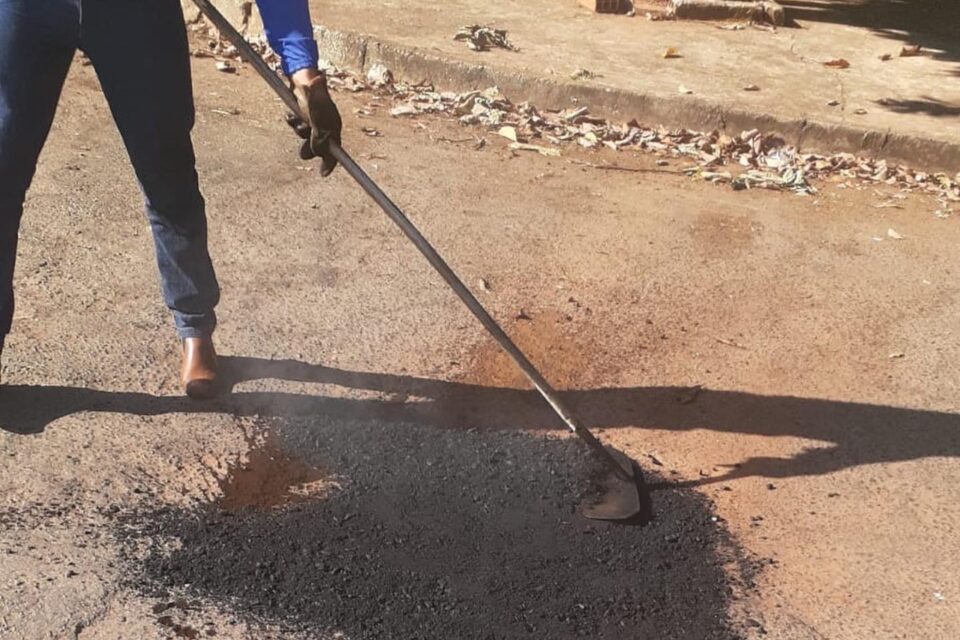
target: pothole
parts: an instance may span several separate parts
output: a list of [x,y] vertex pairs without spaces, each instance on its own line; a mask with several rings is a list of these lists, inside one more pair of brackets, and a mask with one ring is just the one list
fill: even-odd
[[[590,522],[577,514],[576,507],[589,491],[595,464],[578,441],[503,431],[468,432],[430,426],[317,416],[279,424],[272,445],[250,460],[253,470],[236,474],[225,502],[193,510],[164,509],[130,518],[124,532],[135,546],[151,549],[147,557],[130,558],[139,568],[136,584],[152,596],[175,592],[215,602],[251,620],[282,623],[298,630],[354,638],[639,638],[715,640],[744,637],[728,613],[736,594],[750,590],[752,568],[702,494],[665,483],[653,496],[657,518],[644,528]],[[291,487],[311,483],[320,471],[346,478],[343,488],[312,500],[291,499]]]

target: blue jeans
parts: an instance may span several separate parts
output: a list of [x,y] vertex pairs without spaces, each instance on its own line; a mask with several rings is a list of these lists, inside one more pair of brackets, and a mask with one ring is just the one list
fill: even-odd
[[179,0],[0,0],[0,340],[10,331],[14,308],[13,281],[19,229],[25,195],[32,179],[39,154],[49,132],[66,74],[78,47],[91,59],[135,170],[146,201],[146,213],[152,229],[165,302],[172,311],[180,338],[209,336],[217,325],[214,309],[219,299],[219,288],[207,248],[207,226],[204,201],[200,194],[190,133],[195,120],[188,47]]

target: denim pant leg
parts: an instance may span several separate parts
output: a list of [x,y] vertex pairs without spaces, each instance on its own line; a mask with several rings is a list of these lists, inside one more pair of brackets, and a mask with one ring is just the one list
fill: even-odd
[[10,331],[14,312],[13,279],[17,252],[18,234],[25,196],[34,174],[37,159],[49,132],[65,77],[78,42],[80,17],[79,0],[0,0],[0,344]]
[[205,206],[198,185],[191,131],[195,120],[188,47],[182,11],[178,0],[83,0],[81,46],[91,59],[135,169],[146,200],[146,212],[152,228],[165,301],[173,313],[180,338],[208,336],[216,326],[215,307],[219,300],[219,287],[208,251]]

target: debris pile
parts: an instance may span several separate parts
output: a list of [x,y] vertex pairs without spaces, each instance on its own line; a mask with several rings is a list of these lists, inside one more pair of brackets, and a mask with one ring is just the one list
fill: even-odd
[[719,20],[746,19],[758,23],[765,23],[775,26],[783,26],[786,22],[786,13],[784,7],[774,0],[671,0],[667,14],[670,18],[679,19],[704,20]]
[[[387,88],[396,104],[389,113],[396,117],[435,113],[453,115],[466,125],[482,125],[499,131],[508,126],[513,146],[541,140],[555,146],[569,141],[586,148],[605,147],[615,150],[635,149],[689,159],[696,163],[686,172],[713,181],[728,182],[735,188],[757,187],[788,190],[801,194],[816,193],[809,179],[850,179],[933,193],[947,209],[947,202],[960,202],[960,175],[951,178],[943,173],[931,174],[878,160],[861,158],[849,153],[826,155],[801,152],[775,135],[764,134],[754,128],[732,136],[720,131],[705,132],[644,126],[634,120],[619,125],[590,114],[587,106],[556,111],[539,110],[528,102],[513,104],[496,88],[465,93],[439,92],[429,85],[394,84]],[[741,167],[743,172],[740,176],[716,170],[727,163]]]
[[[960,174],[930,173],[876,159],[862,158],[849,153],[826,155],[801,152],[778,136],[753,129],[732,136],[718,130],[706,132],[645,126],[634,120],[620,125],[590,114],[588,107],[543,111],[526,101],[515,105],[496,88],[463,93],[438,91],[430,84],[399,84],[383,64],[372,65],[365,79],[324,64],[331,88],[353,92],[376,90],[394,100],[390,113],[393,117],[413,117],[425,114],[439,114],[457,117],[462,124],[487,127],[510,139],[513,151],[534,151],[549,156],[560,155],[560,143],[575,143],[584,148],[634,149],[686,159],[694,163],[683,172],[714,182],[729,183],[734,189],[761,188],[792,191],[803,196],[817,192],[808,180],[833,180],[890,185],[905,191],[927,192],[936,197],[940,205],[934,215],[950,217],[960,202]],[[468,46],[501,46],[514,50],[503,31],[475,25],[461,30],[456,39],[468,39]],[[201,23],[193,28],[210,36],[206,49],[193,52],[195,56],[215,58],[219,62],[239,61],[238,51]],[[280,69],[280,60],[263,38],[251,38],[251,44],[273,68]],[[740,168],[738,174],[719,169],[727,164]]]
[[517,49],[508,39],[506,30],[496,29],[487,26],[477,25],[463,26],[454,36],[453,40],[466,42],[467,47],[474,51],[482,52],[487,51],[494,47],[506,49],[512,51],[517,51]]
[[[205,42],[204,46],[192,49],[191,55],[198,58],[211,58],[215,60],[218,70],[231,73],[235,71],[235,64],[241,63],[242,59],[237,50],[232,44],[220,37],[217,31],[203,19],[191,25],[190,29],[201,36]],[[277,71],[281,70],[281,61],[279,55],[272,50],[264,36],[253,37],[247,36],[246,39],[257,53],[264,59],[273,70]]]

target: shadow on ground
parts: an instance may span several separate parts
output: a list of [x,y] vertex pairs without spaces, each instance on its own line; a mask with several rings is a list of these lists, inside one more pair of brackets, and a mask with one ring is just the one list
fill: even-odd
[[[162,598],[181,593],[227,603],[255,620],[277,621],[330,638],[338,631],[353,639],[650,638],[703,640],[741,637],[727,617],[732,594],[750,586],[755,565],[744,561],[704,497],[692,490],[673,487],[658,492],[658,519],[644,528],[590,522],[574,513],[596,470],[579,443],[508,432],[467,432],[421,425],[317,416],[281,421],[274,434],[281,445],[341,484],[320,498],[267,510],[229,510],[214,505],[191,511],[167,510],[121,518],[132,548],[153,549],[134,585]],[[180,540],[171,554],[159,542],[170,538]]]
[[[780,478],[825,474],[861,465],[907,461],[933,457],[960,457],[960,415],[926,410],[783,396],[764,396],[740,392],[670,387],[576,389],[563,394],[591,427],[643,427],[673,430],[705,429],[721,432],[769,436],[794,436],[824,443],[786,458],[760,457],[727,461],[731,468],[726,474],[698,480],[697,485],[753,476]],[[563,429],[562,425],[534,391],[476,385],[412,377],[347,371],[294,361],[274,361],[251,358],[223,358],[231,387],[253,379],[275,379],[328,384],[380,393],[387,399],[356,399],[274,392],[234,392],[213,403],[193,403],[184,398],[66,387],[5,386],[0,393],[0,429],[19,434],[38,433],[63,416],[90,411],[141,415],[222,413],[284,419],[322,415],[344,419],[373,419],[395,424],[406,423],[444,428],[495,430]]]
[[922,113],[929,116],[938,117],[960,117],[960,104],[949,103],[928,96],[924,96],[918,99],[906,100],[900,100],[887,98],[876,101],[878,105],[885,107],[889,110],[896,113]]
[[924,45],[923,39],[930,36],[941,36],[943,44],[951,45],[948,59],[958,59],[960,47],[955,37],[960,24],[960,4],[953,0],[779,0],[787,8],[788,16],[801,21],[826,22],[870,29],[890,37]]
[[[883,37],[904,45],[920,45],[931,58],[950,63],[960,63],[960,40],[957,36],[960,31],[960,3],[955,0],[781,0],[792,20],[798,21],[825,22],[866,28]],[[960,64],[949,66],[948,75],[960,76]],[[890,51],[892,55],[897,56],[897,51]]]

